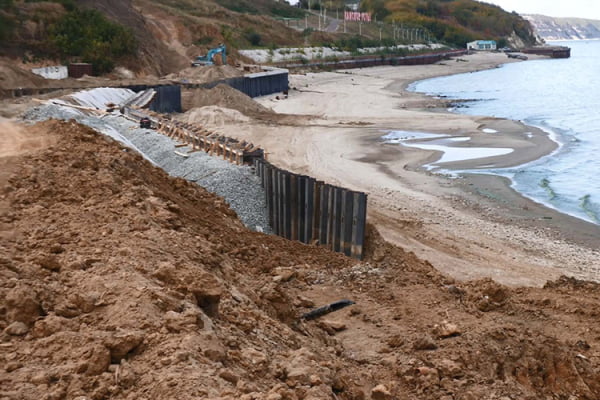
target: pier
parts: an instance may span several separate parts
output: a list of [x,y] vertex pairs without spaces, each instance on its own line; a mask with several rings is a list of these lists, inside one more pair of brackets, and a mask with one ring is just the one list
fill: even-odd
[[533,54],[547,56],[553,58],[570,58],[571,48],[564,46],[541,46],[539,47],[534,47],[523,49],[522,52],[528,54]]

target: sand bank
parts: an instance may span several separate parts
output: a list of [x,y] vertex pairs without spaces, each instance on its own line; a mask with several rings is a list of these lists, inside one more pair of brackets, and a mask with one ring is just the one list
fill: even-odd
[[600,279],[597,244],[600,237],[600,227],[560,214],[519,196],[501,178],[475,176],[453,179],[428,173],[420,166],[439,160],[440,152],[383,143],[381,136],[393,130],[425,132],[469,139],[451,145],[487,148],[509,148],[514,151],[498,156],[441,164],[445,168],[455,169],[512,166],[531,161],[553,151],[556,145],[545,132],[513,121],[448,113],[445,101],[405,91],[410,82],[437,76],[488,69],[510,61],[504,54],[481,53],[426,66],[391,66],[290,76],[290,98],[276,101],[273,95],[258,101],[278,112],[305,116],[283,118],[277,123],[258,122],[241,125],[224,123],[213,128],[262,145],[271,160],[288,169],[369,193],[369,217],[386,239],[414,252],[431,263],[438,269],[459,279],[490,277],[509,285],[540,285],[563,274],[589,279]]

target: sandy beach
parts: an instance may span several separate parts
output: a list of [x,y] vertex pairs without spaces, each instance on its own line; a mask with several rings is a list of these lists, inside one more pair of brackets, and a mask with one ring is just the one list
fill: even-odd
[[[432,77],[494,68],[503,63],[512,62],[504,54],[480,53],[433,65],[419,66],[383,67],[290,75],[290,97],[281,101],[270,95],[257,100],[262,104],[283,115],[278,122],[248,121],[242,125],[234,119],[220,119],[209,128],[261,145],[266,150],[269,159],[282,167],[369,194],[369,219],[387,240],[408,250],[429,261],[439,270],[461,280],[490,277],[504,284],[538,286],[563,274],[593,280],[600,280],[600,256],[597,250],[600,227],[554,211],[521,196],[510,188],[509,182],[499,177],[472,175],[454,179],[426,171],[422,166],[440,159],[440,152],[384,143],[381,137],[390,131],[423,132],[465,138],[451,145],[457,146],[513,149],[509,154],[439,165],[449,169],[513,166],[533,160],[552,152],[557,146],[544,131],[517,122],[483,116],[477,117],[449,113],[445,101],[406,91],[411,82]],[[495,135],[486,134],[489,130],[498,131]]]

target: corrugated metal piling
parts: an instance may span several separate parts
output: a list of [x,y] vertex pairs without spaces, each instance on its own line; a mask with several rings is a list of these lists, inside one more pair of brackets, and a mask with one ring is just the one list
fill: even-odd
[[308,176],[296,174],[276,167],[265,160],[257,158],[254,163],[256,173],[260,178],[265,191],[267,210],[273,231],[279,236],[309,244],[315,243],[357,259],[363,259],[366,226],[367,194],[327,184]]

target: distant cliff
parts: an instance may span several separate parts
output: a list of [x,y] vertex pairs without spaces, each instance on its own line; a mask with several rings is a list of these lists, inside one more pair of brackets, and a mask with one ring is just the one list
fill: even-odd
[[577,18],[558,18],[539,15],[523,15],[525,19],[529,20],[537,35],[546,40],[573,40],[596,39],[600,39],[600,21]]

